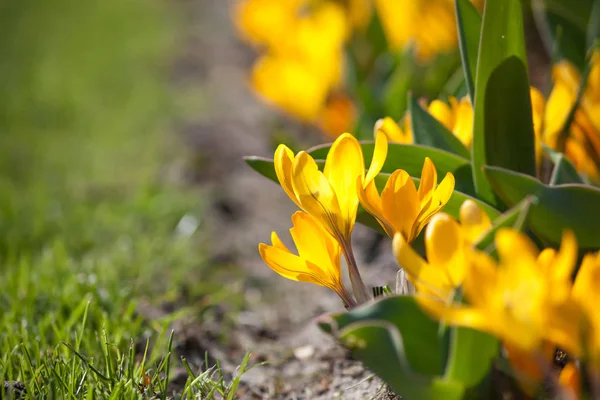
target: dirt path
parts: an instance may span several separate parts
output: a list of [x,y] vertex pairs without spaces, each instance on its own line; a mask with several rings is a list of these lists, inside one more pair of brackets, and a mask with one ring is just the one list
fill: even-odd
[[[186,127],[184,136],[200,166],[194,180],[210,188],[213,194],[207,222],[212,241],[212,259],[216,265],[235,264],[242,268],[246,277],[243,286],[248,309],[239,315],[233,340],[238,348],[252,350],[255,361],[267,361],[267,364],[244,375],[248,398],[289,399],[326,399],[337,398],[362,400],[374,397],[382,386],[380,381],[354,361],[335,343],[316,328],[314,318],[324,313],[344,310],[336,296],[325,289],[307,284],[292,282],[279,277],[264,264],[258,255],[257,243],[268,241],[272,229],[286,237],[295,207],[280,188],[249,169],[242,160],[243,155],[272,156],[273,146],[271,137],[274,126],[283,126],[294,134],[296,140],[308,146],[321,140],[317,134],[280,118],[274,112],[260,104],[248,89],[244,79],[254,56],[236,37],[229,16],[231,1],[219,0],[184,0],[183,4],[186,22],[187,49],[176,69],[177,84],[184,88],[187,82],[200,79],[206,95],[204,109],[196,122]],[[397,269],[389,258],[372,265],[362,264],[363,274],[367,282],[374,284],[392,283]],[[359,259],[372,235],[365,229],[357,229],[355,235],[357,252]]]

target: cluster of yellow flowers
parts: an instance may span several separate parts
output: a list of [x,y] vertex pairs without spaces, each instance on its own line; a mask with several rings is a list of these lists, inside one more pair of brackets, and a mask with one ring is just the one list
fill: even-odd
[[[438,186],[436,168],[429,158],[425,160],[418,190],[415,184],[406,171],[398,170],[391,175],[381,193],[376,189],[375,178],[380,172],[387,156],[388,141],[385,134],[377,135],[373,157],[369,169],[365,174],[363,153],[360,144],[352,135],[345,133],[336,140],[329,151],[323,171],[319,170],[317,163],[309,154],[303,151],[296,155],[284,145],[280,145],[275,153],[275,168],[279,182],[287,194],[301,210],[292,217],[293,227],[290,232],[298,251],[297,256],[285,247],[275,232],[272,233],[272,245],[260,244],[259,251],[264,261],[275,271],[286,278],[317,284],[335,290],[348,309],[371,298],[360,275],[352,250],[351,235],[355,222],[359,203],[375,217],[390,237],[400,234],[408,242],[414,240],[432,217],[447,203],[454,189],[454,177],[449,172]],[[342,253],[347,261],[354,299],[344,285],[341,278],[340,263]]]
[[[457,35],[453,0],[240,0],[234,12],[234,20],[244,39],[261,49],[263,54],[255,64],[251,74],[251,86],[265,99],[300,120],[315,124],[331,135],[336,136],[350,129],[356,111],[350,98],[343,93],[344,47],[355,28],[364,28],[369,22],[375,6],[391,49],[398,51],[412,45],[418,60],[427,61],[437,54],[454,50],[457,46]],[[478,6],[482,6],[483,0],[471,0]]]
[[251,82],[254,89],[267,100],[303,121],[320,124],[322,119],[327,118],[325,129],[340,129],[335,125],[329,126],[331,117],[335,119],[336,112],[341,112],[346,117],[337,119],[347,122],[352,113],[352,105],[347,99],[344,103],[339,99],[333,103],[327,114],[330,93],[341,84],[344,64],[343,57],[344,45],[349,36],[351,26],[347,10],[339,2],[327,1],[315,2],[307,0],[248,0],[239,2],[235,12],[235,21],[244,38],[261,49],[264,53],[255,64],[251,76]]
[[[600,253],[585,255],[573,283],[572,277],[576,268],[578,252],[576,240],[572,232],[565,232],[559,252],[549,248],[540,252],[527,235],[508,228],[499,230],[494,237],[499,262],[483,251],[476,250],[473,246],[491,226],[489,218],[472,201],[466,201],[460,209],[460,223],[444,213],[435,215],[425,230],[426,260],[422,259],[400,234],[394,237],[393,248],[397,260],[417,289],[416,296],[419,302],[430,314],[449,324],[474,328],[491,334],[501,339],[520,384],[527,392],[534,392],[551,368],[556,347],[566,351],[571,357],[586,361],[592,379],[600,384],[600,313],[596,305],[600,295],[596,289],[600,283]],[[580,383],[578,379],[569,380],[568,389],[577,392]],[[564,371],[561,380],[566,380],[566,374],[579,373],[574,364]],[[454,298],[460,286],[467,303]]]
[[[563,152],[579,172],[588,176],[591,180],[598,181],[600,177],[600,52],[596,52],[592,58],[591,71],[587,81],[587,85],[572,123],[563,138],[562,133],[569,114],[576,101],[581,79],[579,72],[573,65],[566,61],[562,61],[555,65],[552,72],[554,85],[547,101],[540,91],[532,86],[530,90],[534,128],[536,139],[536,159],[539,167],[542,159],[542,143],[555,150]],[[439,100],[432,101],[427,108],[430,113],[456,136],[467,148],[471,146],[473,127],[473,109],[469,96],[459,99],[449,97],[449,104]],[[407,113],[399,125],[389,117],[379,120],[375,130],[384,131],[392,141],[402,143],[412,143],[413,139],[409,115]]]

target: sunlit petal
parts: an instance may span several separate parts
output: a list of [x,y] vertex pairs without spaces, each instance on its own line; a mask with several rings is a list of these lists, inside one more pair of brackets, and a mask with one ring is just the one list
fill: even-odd
[[491,228],[491,221],[488,215],[471,199],[468,199],[463,202],[459,211],[459,217],[461,224],[462,230],[465,236],[465,239],[472,243],[476,243],[482,236],[486,232]]
[[301,206],[293,189],[292,180],[292,172],[294,160],[294,153],[286,146],[280,143],[275,152],[274,159],[274,163],[276,174],[281,186],[289,197],[300,207]]
[[388,144],[387,136],[385,134],[377,133],[375,135],[375,144],[374,153],[363,185],[365,186],[372,182],[374,178],[378,175],[382,168],[385,162],[387,156]]
[[402,170],[396,170],[390,177],[381,195],[382,208],[386,221],[393,227],[396,232],[400,232],[405,235],[407,241],[411,241],[415,238],[411,236],[412,227],[419,213],[420,206],[416,187],[412,179],[406,171]]
[[427,267],[426,261],[419,256],[412,248],[400,233],[397,233],[393,239],[393,252],[400,267],[408,274],[409,278],[418,277],[423,269]]

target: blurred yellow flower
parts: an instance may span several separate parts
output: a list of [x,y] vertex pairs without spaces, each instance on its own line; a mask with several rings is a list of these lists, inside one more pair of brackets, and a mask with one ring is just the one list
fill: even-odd
[[259,253],[266,264],[277,273],[286,278],[292,280],[311,283],[329,288],[337,293],[347,307],[352,307],[357,304],[344,286],[341,276],[340,263],[341,249],[336,239],[331,236],[321,225],[305,212],[299,211],[292,216],[293,227],[289,230],[297,249],[298,255],[293,254],[282,242],[276,233],[272,232],[271,236],[272,246],[263,243],[259,244]]
[[[250,82],[254,90],[266,101],[298,119],[328,129],[333,127],[321,123],[330,120],[331,92],[340,85],[344,66],[344,45],[349,35],[351,26],[359,16],[352,14],[364,11],[364,0],[354,0],[349,9],[333,1],[314,2],[307,0],[247,0],[239,2],[234,12],[234,19],[242,36],[247,40],[262,48],[264,52],[252,69]],[[346,122],[346,126],[354,123],[353,119]],[[346,114],[347,118],[354,118],[354,114]]]
[[460,224],[450,216],[442,212],[432,217],[425,231],[425,248],[427,261],[422,258],[408,243],[402,234],[396,233],[393,242],[393,251],[397,261],[419,293],[439,300],[443,302],[451,301],[455,290],[463,282],[467,265],[467,258],[471,248],[491,226],[491,221],[485,212],[472,200],[467,200],[462,205],[459,213],[460,217]]
[[449,305],[424,296],[419,296],[419,302],[432,314],[450,324],[470,327],[487,332],[502,339],[506,345],[521,352],[535,353],[543,350],[543,343],[548,342],[560,347],[576,357],[581,354],[581,345],[579,341],[579,328],[580,314],[572,296],[568,295],[571,289],[570,276],[574,269],[577,257],[577,245],[574,235],[570,232],[565,232],[559,252],[540,252],[526,235],[505,227],[496,233],[495,241],[500,261],[496,262],[492,257],[482,252],[474,251],[468,259],[463,286],[463,291],[469,305],[454,303]]
[[600,252],[592,254],[587,254],[584,258],[577,274],[573,288],[573,295],[585,314],[586,322],[583,336],[585,341],[584,345],[587,356],[587,360],[592,368],[596,377],[600,377],[600,310],[598,306],[600,299],[600,292],[598,289],[600,286]]
[[237,3],[234,9],[233,16],[234,21],[243,38],[249,42],[261,46],[272,46],[289,32],[291,26],[293,26],[297,18],[297,10],[306,0],[244,0]]
[[[443,208],[450,198],[453,192],[455,183],[454,176],[448,172],[441,183],[437,185],[437,172],[433,163],[430,159],[426,158],[423,167],[418,192],[410,175],[405,170],[397,170],[392,173],[380,195],[376,187],[374,179],[381,169],[387,152],[387,138],[384,152],[383,145],[378,149],[377,144],[369,172],[361,185],[358,185],[358,195],[361,204],[367,212],[373,215],[391,238],[398,232],[402,234],[407,242],[412,242],[419,234],[432,217]],[[386,135],[377,135],[378,140]]]
[[[458,43],[454,5],[454,0],[375,0],[375,4],[391,49],[401,50],[411,43],[414,45],[418,59],[425,61],[440,53],[450,52],[456,48]],[[483,0],[472,1],[478,6],[482,6]]]
[[575,103],[579,89],[581,78],[578,70],[573,65],[566,61],[561,61],[554,66],[552,72],[554,85],[545,107],[544,118],[543,140],[550,147],[556,150],[563,151],[569,160],[573,163],[577,170],[587,175],[594,181],[598,181],[600,177],[600,114],[600,52],[596,51],[591,60],[592,65],[586,88],[580,102],[573,121],[561,144],[561,134],[569,113]]
[[352,130],[356,118],[357,112],[356,108],[352,100],[347,96],[342,93],[335,93],[337,94],[330,95],[323,110],[322,110],[319,121],[320,128],[329,136],[334,139],[338,137],[341,134]]
[[[360,302],[366,301],[369,297],[360,277],[352,252],[351,235],[355,222],[359,202],[357,192],[357,186],[362,180],[365,173],[364,159],[361,146],[355,137],[347,132],[338,137],[329,150],[323,171],[319,170],[316,161],[307,153],[302,151],[296,155],[285,145],[280,145],[275,152],[274,161],[276,173],[280,184],[291,199],[302,209],[309,214],[317,221],[340,243],[349,267],[350,277],[355,295]],[[373,159],[372,166],[381,160]]]

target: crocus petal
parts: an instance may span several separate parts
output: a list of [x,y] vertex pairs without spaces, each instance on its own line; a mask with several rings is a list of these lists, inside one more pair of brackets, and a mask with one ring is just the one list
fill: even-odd
[[292,216],[293,228],[289,229],[297,249],[299,257],[319,266],[324,272],[331,277],[333,281],[340,281],[340,270],[339,266],[340,252],[339,246],[333,237],[326,231],[308,214],[304,212],[297,212]]
[[[445,126],[448,130],[452,131],[454,123],[454,116],[452,111],[449,105],[442,101],[436,99],[431,102],[428,108],[429,113]],[[452,97],[451,99],[457,100]]]
[[559,376],[558,382],[561,389],[566,395],[562,398],[577,399],[581,398],[581,373],[579,367],[574,363],[576,362],[571,361],[563,368]]
[[416,237],[435,214],[439,212],[448,202],[453,194],[455,183],[454,177],[451,173],[447,173],[443,180],[433,193],[426,204],[421,203],[422,208],[419,213],[412,231],[412,236]]
[[280,239],[275,231],[274,230],[271,234],[271,238],[272,246],[291,253],[290,251]]
[[411,280],[417,278],[423,270],[427,268],[427,262],[417,254],[400,233],[396,233],[393,239],[393,252],[399,265],[407,274]]
[[328,287],[324,282],[323,278],[328,278],[324,276],[315,276],[314,271],[309,268],[306,262],[299,257],[279,248],[278,248],[261,243],[259,246],[259,252],[263,260],[269,267],[280,275],[288,279],[296,281],[301,281],[316,284],[322,286]]
[[518,231],[508,228],[502,228],[496,233],[495,240],[496,248],[500,258],[507,264],[511,264],[514,260],[527,258],[531,264],[534,264],[538,256],[539,252],[537,248],[530,239],[523,235]]
[[346,228],[340,213],[340,209],[336,195],[331,185],[322,172],[318,170],[318,167],[313,158],[305,152],[300,152],[296,157],[294,163],[292,177],[293,188],[298,197],[299,202],[304,210],[315,218],[327,228],[328,232],[335,236],[343,233]]
[[488,215],[471,199],[467,199],[461,206],[459,212],[459,217],[465,238],[470,243],[475,244],[482,236],[486,232],[491,228],[491,221]]
[[408,144],[412,143],[412,133],[407,129],[403,131],[401,127],[390,117],[386,117],[381,119],[376,122],[374,127],[375,135],[382,133],[386,135],[389,141]]
[[393,227],[387,222],[383,213],[382,205],[380,196],[377,190],[375,182],[371,181],[364,189],[362,184],[357,184],[357,192],[360,203],[367,212],[377,219],[377,220],[390,238],[393,238],[395,232]]
[[329,182],[336,196],[341,214],[337,214],[343,219],[342,223],[345,228],[341,233],[348,239],[355,221],[358,204],[358,200],[356,187],[357,183],[357,177],[363,177],[365,168],[361,146],[355,137],[348,133],[344,133],[334,142],[327,156],[323,175]]
[[555,279],[561,282],[569,282],[576,263],[578,252],[578,248],[576,239],[574,233],[569,230],[563,232],[560,249],[555,258],[554,261],[551,272]]
[[278,146],[274,155],[274,163],[276,174],[281,186],[289,197],[293,200],[296,205],[301,208],[301,206],[293,189],[292,182],[292,172],[294,160],[294,153],[286,146],[282,144]]
[[394,229],[397,232],[401,232],[410,243],[414,238],[411,234],[413,224],[419,213],[420,208],[417,190],[412,179],[406,171],[402,170],[396,170],[390,177],[381,195],[382,208],[385,219]]
[[387,156],[388,146],[388,141],[386,135],[381,133],[375,133],[375,144],[374,153],[372,158],[371,163],[364,181],[363,186],[365,186],[372,182],[374,178],[378,175],[382,168],[385,162]]
[[450,262],[462,245],[460,226],[452,217],[444,213],[437,213],[431,220],[426,230],[425,239],[426,253],[430,264],[435,264],[442,265]]
[[422,205],[426,199],[431,197],[435,188],[437,184],[437,172],[435,167],[433,163],[429,157],[426,157],[424,163],[422,171],[421,176],[418,193]]

